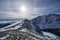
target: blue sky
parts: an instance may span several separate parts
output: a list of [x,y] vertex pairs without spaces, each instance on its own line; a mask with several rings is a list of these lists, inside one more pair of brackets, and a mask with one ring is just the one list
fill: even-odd
[[[60,0],[0,0],[0,19],[11,18],[26,18],[30,19],[36,17],[37,16],[49,14],[56,13],[56,14],[60,14]],[[20,9],[22,5],[26,7],[27,11],[26,9],[26,12],[23,13],[23,11],[22,13]],[[23,15],[22,16],[22,14],[23,14]]]

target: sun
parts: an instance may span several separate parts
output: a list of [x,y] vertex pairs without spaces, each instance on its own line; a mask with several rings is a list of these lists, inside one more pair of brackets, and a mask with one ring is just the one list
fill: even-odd
[[26,12],[27,11],[27,7],[23,5],[23,6],[20,7],[20,9],[22,12]]
[[28,13],[27,12],[28,9],[26,5],[21,5],[19,9],[21,13],[20,15],[23,19],[24,18],[26,17]]

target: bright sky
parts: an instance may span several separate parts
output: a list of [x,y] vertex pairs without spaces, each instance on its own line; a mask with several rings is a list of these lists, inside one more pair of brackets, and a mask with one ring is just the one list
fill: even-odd
[[60,0],[0,0],[0,19],[11,18],[29,18],[27,19],[33,18],[37,16],[48,14],[53,13],[59,13],[60,15]]

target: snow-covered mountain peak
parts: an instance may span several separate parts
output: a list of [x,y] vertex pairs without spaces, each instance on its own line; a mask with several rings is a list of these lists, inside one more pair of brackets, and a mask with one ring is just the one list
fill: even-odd
[[58,28],[60,28],[60,24],[59,26],[60,22],[60,14],[48,14],[50,15],[38,16],[38,17],[31,20],[31,21],[37,25],[41,28],[43,29],[46,28],[55,28],[53,29]]
[[[25,20],[22,20],[12,24],[1,29],[0,29],[0,33],[3,33],[6,34],[7,33],[7,34],[14,34],[14,35],[11,35],[8,37],[13,36],[14,37],[13,39],[16,37],[18,38],[18,37],[22,37],[22,36],[19,35],[23,35],[23,37],[25,37],[25,35],[28,35],[27,37],[34,39],[35,38],[36,40],[38,40],[38,39],[42,39],[42,40],[60,40],[60,37],[58,37],[58,36],[52,33],[49,33],[49,32],[45,32],[40,29],[56,29],[56,28],[60,28],[60,25],[59,24],[60,24],[60,15],[57,14],[50,14],[50,15],[39,16],[31,20],[25,19]],[[4,36],[4,37],[3,37],[1,39],[5,37],[6,37],[5,39],[7,39],[7,37],[3,35],[1,35]],[[37,37],[38,39],[36,39]],[[7,32],[5,33],[5,32]],[[15,36],[15,35],[17,35]],[[54,37],[54,36],[56,36]],[[27,39],[28,39],[28,38]]]

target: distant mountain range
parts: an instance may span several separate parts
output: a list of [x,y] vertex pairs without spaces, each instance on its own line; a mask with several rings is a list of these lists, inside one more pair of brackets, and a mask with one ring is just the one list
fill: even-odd
[[41,29],[60,29],[60,14],[48,14],[50,15],[39,16],[31,20],[25,19],[24,21],[28,23],[29,24],[34,24],[32,25],[37,26]]
[[[39,26],[40,29],[45,29],[50,28],[48,29],[53,28],[53,29],[58,28],[56,29],[60,28],[60,14],[51,14],[47,15],[39,16],[31,20],[26,19],[28,20],[24,20],[25,21],[29,20],[28,21],[29,23],[33,23],[31,24],[35,25]],[[0,19],[0,21],[18,21],[22,19],[23,18],[18,18],[20,19]]]
[[53,29],[60,29],[60,14],[48,14],[50,15],[38,16],[38,17],[31,20],[31,22],[34,22],[32,23],[39,26],[39,28],[44,29],[48,29],[46,28]]
[[60,36],[60,30],[59,32],[60,28],[60,14],[48,14],[50,15],[39,16],[31,20],[26,19],[25,18],[24,23],[22,27],[27,29],[35,33],[41,34],[42,32],[40,31],[45,31],[53,33]]
[[[22,38],[22,40],[27,37],[27,40],[29,40],[31,38],[31,39],[36,39],[37,40],[41,39],[41,40],[60,40],[60,37],[59,36],[60,36],[60,14],[49,14],[49,15],[39,16],[31,20],[25,19],[25,20],[20,20],[20,21],[17,21],[14,23],[10,25],[7,26],[2,28],[0,28],[0,34],[3,33],[3,35],[0,35],[1,38],[0,38],[2,40],[2,39],[6,39],[7,40],[8,39],[9,40],[9,39],[19,39],[20,40]],[[9,36],[7,37],[7,35],[6,34],[8,34]],[[55,29],[59,29],[59,30],[55,30]],[[51,31],[50,29],[52,29]],[[12,33],[13,35],[11,35]],[[5,34],[6,36],[4,36]],[[23,35],[23,37],[21,35]],[[11,20],[13,20],[11,19]],[[6,37],[4,38],[4,37]],[[25,37],[23,38],[23,37]],[[28,36],[27,36],[28,35]],[[3,36],[3,37],[2,36]],[[10,38],[9,37],[10,37]],[[29,39],[28,38],[29,38]],[[37,38],[37,39],[36,38]]]
[[17,19],[0,19],[0,21],[18,21],[23,18],[19,18]]

